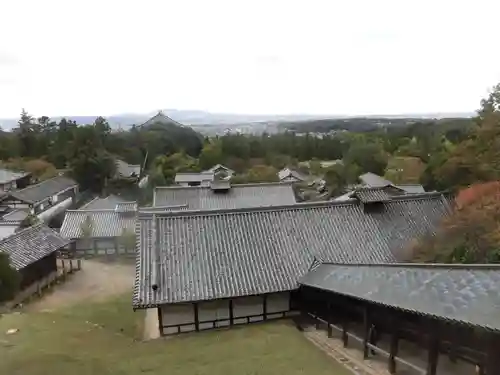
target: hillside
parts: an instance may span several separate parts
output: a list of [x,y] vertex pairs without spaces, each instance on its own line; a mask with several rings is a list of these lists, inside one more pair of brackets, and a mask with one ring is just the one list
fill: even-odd
[[[165,109],[161,111],[165,114],[181,124],[198,126],[209,125],[216,125],[223,126],[242,124],[265,123],[283,123],[285,127],[297,125],[306,124],[311,121],[320,124],[325,124],[330,122],[345,121],[351,122],[356,119],[350,116],[334,115],[327,116],[300,114],[278,115],[253,115],[247,114],[213,113],[204,111],[188,110]],[[138,125],[143,123],[153,116],[156,112],[151,113],[139,114],[121,114],[106,116],[106,118],[112,128],[116,129],[121,128],[127,129],[133,124]],[[432,114],[389,116],[378,116],[376,115],[365,117],[371,121],[379,122],[389,120],[397,123],[405,119],[413,118],[418,120],[434,118],[459,118],[470,117],[474,114],[465,113],[463,114]],[[63,118],[74,121],[79,124],[91,124],[99,114],[93,116],[80,116],[76,115],[60,116],[50,116],[54,121],[58,122]],[[9,130],[16,126],[18,119],[14,118],[0,119],[0,126],[2,129]]]

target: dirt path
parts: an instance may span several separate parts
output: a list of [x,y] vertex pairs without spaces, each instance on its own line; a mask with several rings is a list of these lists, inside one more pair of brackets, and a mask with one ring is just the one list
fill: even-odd
[[55,310],[59,308],[67,306],[83,301],[100,301],[114,295],[118,295],[132,290],[134,279],[134,272],[135,268],[133,264],[121,262],[105,262],[94,260],[85,260],[82,265],[82,269],[70,276],[68,280],[63,283],[56,286],[49,294],[45,295],[40,299],[25,306],[27,311]]

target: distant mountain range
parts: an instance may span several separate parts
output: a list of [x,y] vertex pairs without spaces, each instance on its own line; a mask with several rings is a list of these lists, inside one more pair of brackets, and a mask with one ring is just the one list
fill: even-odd
[[[166,109],[161,111],[176,121],[185,125],[193,125],[197,127],[201,125],[233,125],[248,124],[262,122],[300,121],[319,119],[333,119],[359,117],[382,118],[452,118],[472,117],[475,113],[446,113],[424,114],[386,115],[355,116],[333,115],[329,116],[309,115],[303,115],[299,114],[291,115],[253,115],[221,113],[212,113],[203,111]],[[125,129],[134,124],[139,125],[143,123],[156,114],[156,112],[145,114],[119,114],[106,117],[112,128],[116,129],[121,128]],[[63,117],[74,121],[79,124],[91,124],[97,116],[60,116],[52,117],[53,120],[58,121]],[[0,119],[0,125],[2,129],[9,130],[16,126],[18,119]]]

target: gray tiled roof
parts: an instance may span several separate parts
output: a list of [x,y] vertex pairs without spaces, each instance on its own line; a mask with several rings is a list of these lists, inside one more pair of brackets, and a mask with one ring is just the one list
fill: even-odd
[[114,210],[94,210],[90,211],[86,210],[67,210],[65,216],[63,223],[61,227],[60,234],[65,238],[69,238],[74,239],[82,237],[82,225],[85,223],[87,216],[91,218],[92,228],[92,237],[95,238],[118,237],[122,234],[124,229],[134,231],[136,218],[135,216],[125,215]]
[[174,124],[179,126],[183,126],[183,125],[166,115],[161,111],[158,112],[158,113],[149,119],[139,127],[145,127],[159,123],[160,124]]
[[214,174],[211,172],[204,172],[196,173],[192,172],[194,173],[177,173],[175,177],[175,182],[178,183],[201,182],[204,181],[213,181],[214,179]]
[[393,185],[391,181],[387,180],[380,176],[376,174],[369,172],[366,173],[361,175],[360,174],[359,178],[363,184],[373,187],[381,187],[389,185]]
[[381,202],[387,202],[391,199],[388,193],[382,189],[378,188],[361,188],[354,191],[353,196],[360,200],[362,203]]
[[115,209],[118,204],[126,202],[126,200],[118,196],[114,195],[109,195],[108,197],[104,198],[97,197],[85,204],[79,209],[90,210],[96,210]]
[[[375,263],[396,262],[412,238],[433,232],[441,218],[449,212],[449,204],[441,194],[427,194],[423,196],[406,196],[393,199],[382,212],[365,213],[358,201],[305,203],[287,206],[233,210],[186,212],[139,215],[137,228],[138,238],[138,252],[134,304],[137,308],[162,303],[172,303],[240,296],[294,289],[297,285],[297,280],[305,274],[315,258],[325,261],[348,263]],[[160,286],[153,294],[151,287],[155,282]]]
[[299,282],[303,285],[327,290],[384,305],[431,316],[484,327],[495,330],[500,330],[500,265],[481,266],[467,265],[379,265],[362,266],[322,264],[302,278]]
[[8,221],[21,221],[25,219],[29,214],[26,210],[18,209],[16,209],[4,215],[1,220]]
[[10,182],[15,181],[28,175],[30,173],[24,172],[17,172],[1,168],[0,169],[0,184],[5,184]]
[[120,213],[133,212],[137,211],[137,202],[120,202],[122,203],[118,203],[115,208],[115,211]]
[[74,180],[67,177],[62,176],[58,176],[53,178],[49,179],[37,184],[29,186],[21,190],[10,192],[11,196],[24,202],[31,203],[36,203],[42,201],[55,195],[67,189],[78,185]]
[[37,261],[67,245],[68,241],[64,239],[51,229],[42,224],[38,224],[22,230],[0,241],[0,252],[9,254],[12,266],[16,269],[19,270]]
[[294,192],[291,184],[275,183],[262,183],[258,184],[252,184],[232,185],[227,192],[219,193],[215,192],[209,187],[159,187],[154,190],[154,206],[164,206],[187,205],[189,210],[210,209],[224,209],[267,206],[286,205],[296,203]]
[[146,206],[138,207],[138,211],[141,212],[159,212],[166,211],[170,212],[171,211],[188,210],[189,208],[187,204],[183,204],[185,205],[162,206]]
[[138,177],[140,174],[141,166],[139,165],[133,165],[129,164],[122,160],[118,159],[116,161],[117,173],[122,176],[126,177],[130,177],[134,174]]
[[416,193],[416,194],[425,192],[425,190],[423,186],[418,184],[400,184],[398,185],[394,185],[395,187],[403,190],[407,193]]

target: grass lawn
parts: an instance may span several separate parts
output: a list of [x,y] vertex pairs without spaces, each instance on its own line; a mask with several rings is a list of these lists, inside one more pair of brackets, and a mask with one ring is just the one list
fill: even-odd
[[[43,375],[47,374],[98,375],[112,374],[116,375],[159,374],[205,375],[270,374],[347,375],[351,373],[309,343],[289,322],[278,322],[239,327],[230,330],[205,332],[146,342],[138,340],[143,314],[131,312],[130,297],[126,296],[103,303],[77,306],[55,312],[16,314],[7,315],[0,318],[0,374],[19,375]],[[19,332],[10,336],[4,333],[11,328],[20,328]]]

